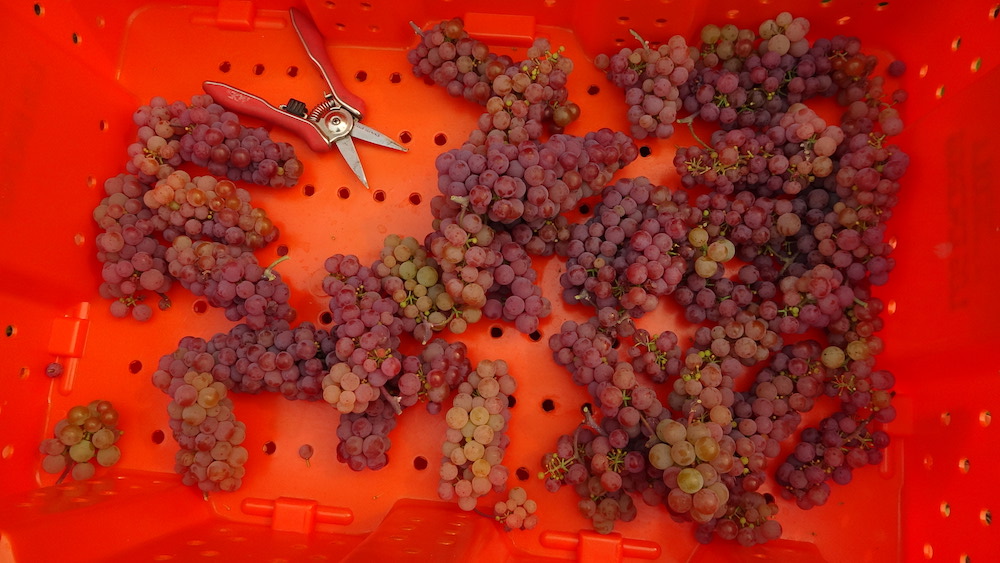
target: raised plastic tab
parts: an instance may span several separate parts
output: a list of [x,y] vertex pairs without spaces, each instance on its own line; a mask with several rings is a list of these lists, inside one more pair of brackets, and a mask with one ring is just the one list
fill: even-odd
[[322,506],[315,500],[283,497],[274,500],[257,498],[247,498],[243,500],[241,507],[244,513],[271,518],[271,526],[273,530],[307,533],[312,531],[317,523],[323,523],[345,525],[352,523],[354,519],[353,512],[346,508]]
[[466,29],[471,36],[491,45],[520,46],[530,47],[534,41],[536,21],[534,15],[513,15],[471,12],[465,15],[463,19]]
[[580,563],[600,562],[605,563],[621,561],[626,557],[652,560],[661,556],[661,547],[657,542],[624,538],[619,533],[601,534],[587,530],[583,530],[577,533],[554,531],[543,532],[540,537],[540,543],[545,547],[570,551],[576,551]]
[[241,30],[252,30],[256,11],[256,8],[253,2],[249,0],[220,0],[217,15],[217,24],[220,29]]

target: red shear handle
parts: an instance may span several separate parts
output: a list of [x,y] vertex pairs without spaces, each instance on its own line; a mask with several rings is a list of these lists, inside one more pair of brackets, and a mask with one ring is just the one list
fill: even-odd
[[323,75],[333,94],[343,102],[355,109],[361,114],[365,114],[365,105],[362,99],[350,93],[335,71],[326,51],[324,37],[309,17],[295,8],[290,8],[291,21],[299,36],[308,54]]
[[316,152],[330,151],[331,147],[324,136],[313,123],[305,119],[289,113],[271,105],[259,97],[219,82],[206,81],[202,84],[204,91],[212,97],[214,101],[226,108],[235,112],[256,117],[279,126],[286,128],[303,138],[311,149]]

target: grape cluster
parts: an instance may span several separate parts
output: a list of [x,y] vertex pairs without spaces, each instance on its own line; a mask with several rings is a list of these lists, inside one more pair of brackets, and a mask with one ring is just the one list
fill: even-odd
[[459,96],[487,107],[477,122],[479,127],[470,141],[481,146],[491,138],[516,145],[522,142],[540,138],[545,124],[556,133],[579,117],[579,106],[568,100],[567,79],[573,68],[573,61],[562,54],[562,48],[553,51],[547,38],[536,38],[527,51],[525,61],[514,61],[510,56],[493,54],[487,44],[469,37],[460,18],[439,22],[427,30],[415,29],[421,37],[420,43],[406,54],[415,75],[443,87],[453,96]]
[[262,268],[251,251],[237,246],[211,241],[194,241],[182,234],[175,239],[164,255],[168,273],[195,296],[203,296],[209,305],[224,309],[227,318],[232,321],[239,321],[245,318],[251,328],[260,329],[277,320],[292,321],[296,314],[289,304],[290,290],[272,267]]
[[455,303],[480,310],[488,318],[512,321],[521,332],[530,333],[536,329],[539,319],[548,315],[551,306],[535,284],[536,273],[531,266],[530,254],[550,255],[568,234],[564,214],[574,209],[582,199],[601,191],[613,173],[636,158],[637,150],[633,142],[622,134],[603,129],[580,138],[564,134],[552,135],[545,143],[525,142],[519,145],[492,143],[484,156],[465,148],[448,151],[437,158],[440,194],[432,202],[436,229],[426,237],[425,244],[442,269],[442,282]]
[[683,107],[679,88],[687,83],[694,68],[697,51],[687,45],[686,40],[680,35],[673,36],[665,43],[654,49],[648,43],[636,35],[642,45],[639,49],[624,48],[612,55],[598,54],[594,60],[595,65],[604,72],[611,82],[625,91],[625,101],[628,106],[627,117],[630,124],[630,135],[640,141],[648,137],[667,138],[674,133],[674,123]]
[[[509,472],[502,462],[509,440],[506,431],[510,415],[510,396],[516,389],[516,383],[503,360],[481,360],[458,387],[445,416],[447,428],[442,449],[443,456],[440,468],[439,496],[444,500],[455,500],[461,509],[469,511],[476,509],[478,499],[492,491],[501,492],[506,488]],[[517,523],[513,518],[510,523]]]
[[537,525],[538,517],[536,513],[537,505],[533,499],[528,498],[527,493],[523,487],[513,487],[508,492],[508,498],[504,501],[497,501],[494,507],[494,516],[497,521],[501,522],[506,530],[523,529],[531,529]]
[[[885,233],[909,159],[889,138],[903,130],[897,105],[907,97],[897,90],[887,98],[884,78],[872,76],[875,59],[860,52],[860,41],[841,37],[808,43],[808,21],[783,14],[760,25],[759,34],[732,26],[706,27],[689,76],[672,97],[698,118],[718,126],[705,143],[679,148],[673,162],[684,190],[671,190],[643,178],[622,179],[602,191],[591,218],[567,225],[570,238],[555,248],[568,261],[560,280],[565,302],[585,306],[592,316],[585,322],[568,321],[548,340],[555,361],[569,370],[573,382],[586,387],[593,402],[575,433],[558,438],[555,451],[543,456],[543,478],[550,491],[571,484],[581,497],[580,510],[601,533],[633,515],[621,495],[631,493],[651,505],[663,505],[676,520],[694,522],[696,539],[707,543],[715,536],[753,546],[781,535],[774,496],[761,490],[772,473],[780,495],[807,509],[827,502],[832,482],[846,485],[855,469],[880,462],[890,438],[879,426],[894,419],[892,374],[874,365],[885,344],[878,335],[884,304],[873,292],[895,265]],[[676,49],[678,63],[683,59],[680,39],[652,51],[648,46],[598,61],[616,83],[639,92],[647,73]],[[656,308],[661,298],[672,298],[696,327],[691,344],[683,349],[672,332],[651,333],[633,321]],[[804,418],[826,396],[839,403],[836,412],[802,432],[791,454],[773,465],[785,442],[797,436]],[[845,109],[838,124],[829,123],[803,102],[814,95],[835,96]],[[670,386],[661,401],[656,384]],[[681,120],[693,129],[692,116]],[[750,380],[743,390],[735,382]]]
[[53,432],[54,437],[42,440],[38,448],[43,456],[41,466],[46,473],[60,474],[57,483],[62,481],[69,474],[76,480],[90,479],[96,472],[95,463],[103,467],[114,465],[121,458],[121,452],[116,443],[121,435],[121,430],[117,428],[119,415],[110,401],[96,400],[86,405],[78,405],[69,409],[65,418],[56,423]]
[[[195,96],[190,107],[182,101],[169,104],[162,98],[154,98],[150,105],[140,107],[135,114],[139,140],[129,147],[128,171],[110,178],[104,184],[106,196],[94,210],[93,217],[101,231],[96,238],[98,260],[102,265],[101,295],[111,301],[110,309],[113,316],[149,320],[154,308],[145,300],[152,294],[158,295],[158,309],[167,310],[171,304],[167,293],[177,280],[176,273],[170,270],[168,255],[171,246],[180,236],[195,241],[212,241],[244,251],[247,255],[275,240],[280,233],[264,210],[252,205],[249,191],[236,186],[233,180],[279,185],[293,185],[302,168],[290,145],[272,142],[264,129],[247,129],[241,126],[234,114],[225,112],[207,96]],[[235,155],[251,154],[265,171],[276,162],[282,162],[281,175],[264,180],[256,164],[231,164],[229,179],[220,180],[213,176],[194,176],[177,167],[186,162],[205,165],[214,173],[226,174],[225,165],[215,162],[215,167],[205,163],[185,147],[197,136],[212,138],[220,135],[226,142],[214,148],[222,151],[230,141],[238,144],[244,142],[255,148],[236,150]],[[277,161],[263,155],[278,151]],[[194,146],[206,145],[208,141],[198,140]],[[223,137],[223,129],[236,137]]]
[[180,101],[169,103],[163,97],[155,97],[147,104],[139,107],[132,116],[137,129],[137,140],[128,147],[127,171],[148,184],[165,177],[182,163],[189,162],[205,168],[213,175],[266,186],[279,187],[294,185],[302,172],[302,163],[295,158],[294,149],[289,143],[271,141],[268,131],[264,127],[249,128],[241,125],[237,115],[226,110],[208,95],[193,95],[190,104]]

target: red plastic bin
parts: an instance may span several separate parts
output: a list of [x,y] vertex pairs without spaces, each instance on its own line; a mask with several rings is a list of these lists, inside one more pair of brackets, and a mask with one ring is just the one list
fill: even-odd
[[[365,192],[337,154],[315,154],[284,130],[271,130],[273,138],[295,143],[307,169],[298,186],[288,190],[253,189],[254,198],[275,220],[290,258],[281,267],[301,319],[321,323],[323,259],[339,251],[372,260],[389,232],[422,236],[430,230],[429,198],[436,192],[435,156],[463,142],[481,109],[414,78],[404,54],[416,41],[408,21],[424,27],[458,15],[493,45],[520,50],[533,36],[547,36],[577,62],[569,86],[584,115],[567,132],[580,134],[601,127],[628,130],[620,91],[589,63],[595,54],[633,45],[630,28],[655,41],[680,33],[693,42],[703,24],[729,22],[752,27],[784,10],[811,19],[810,39],[842,33],[861,37],[865,51],[909,65],[899,83],[911,93],[901,113],[908,127],[898,140],[912,159],[890,227],[898,267],[878,293],[888,304],[882,365],[896,373],[898,419],[888,426],[893,439],[884,464],[859,471],[850,485],[835,488],[828,504],[806,512],[780,500],[783,539],[750,549],[719,541],[702,547],[661,508],[640,506],[639,518],[606,536],[594,534],[576,510],[573,492],[546,493],[536,475],[542,454],[577,423],[585,396],[551,360],[544,338],[566,318],[583,318],[558,300],[559,260],[534,260],[554,314],[542,322],[540,343],[508,326],[483,321],[464,338],[474,359],[505,358],[520,383],[506,462],[539,505],[541,523],[535,530],[509,533],[436,497],[443,420],[418,408],[406,411],[393,435],[388,468],[356,474],[334,459],[336,414],[326,405],[287,401],[277,396],[234,396],[251,455],[243,488],[204,499],[172,473],[174,451],[165,410],[169,399],[149,383],[157,360],[187,334],[207,336],[231,327],[220,312],[177,290],[174,307],[146,324],[112,319],[97,291],[100,276],[91,211],[103,195],[103,180],[121,171],[134,130],[130,114],[153,96],[189,100],[207,79],[228,82],[278,104],[289,97],[318,99],[322,80],[306,57],[288,21],[287,3],[276,0],[224,0],[183,4],[137,0],[107,3],[12,0],[0,7],[4,87],[0,212],[5,262],[0,284],[0,537],[1,561],[192,561],[202,559],[270,561],[780,561],[934,561],[978,563],[996,560],[1000,537],[992,512],[1000,509],[998,427],[991,415],[1000,396],[1000,360],[992,351],[1000,305],[995,292],[1000,226],[995,98],[1000,89],[1000,5],[994,0],[962,0],[946,5],[922,1],[786,0],[671,1],[517,0],[484,4],[467,0],[407,2],[306,0],[297,4],[325,33],[332,62],[368,105],[366,123],[404,142],[409,153],[359,146],[372,188]],[[98,398],[111,399],[122,415],[121,462],[88,481],[54,484],[55,477],[41,472],[37,445],[71,406]],[[670,160],[674,146],[689,140],[680,132],[675,139],[644,143],[652,153],[617,173],[677,186]],[[58,356],[70,372],[56,381],[44,376],[45,366]],[[308,467],[296,451],[307,442],[317,450]],[[273,244],[259,254],[265,264],[278,255]],[[678,319],[668,307],[659,321]]]

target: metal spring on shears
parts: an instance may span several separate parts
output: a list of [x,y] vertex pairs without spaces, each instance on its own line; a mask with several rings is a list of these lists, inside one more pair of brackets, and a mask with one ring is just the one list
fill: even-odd
[[314,107],[308,115],[308,119],[315,122],[319,121],[321,116],[333,107],[338,107],[339,104],[334,100],[330,99],[323,102]]

